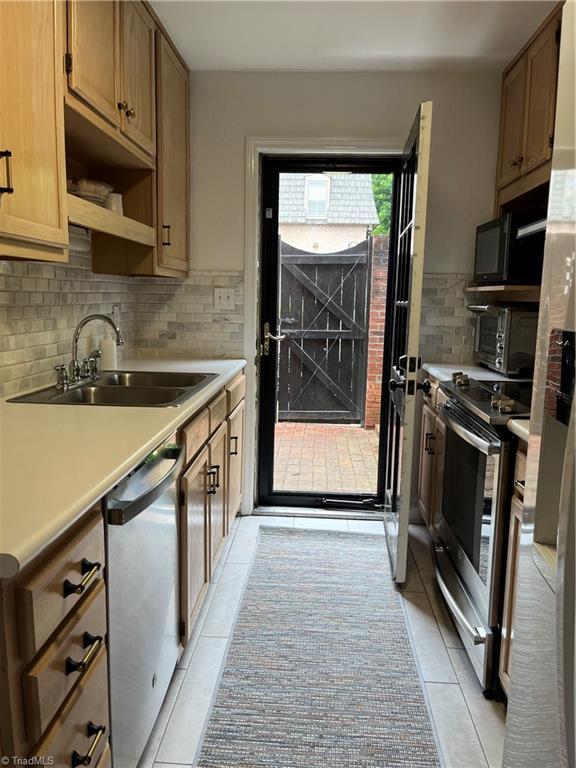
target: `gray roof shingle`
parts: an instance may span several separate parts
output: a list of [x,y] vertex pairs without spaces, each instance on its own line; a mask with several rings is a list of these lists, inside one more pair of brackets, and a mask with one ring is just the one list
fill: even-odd
[[301,223],[312,222],[332,224],[357,224],[376,225],[379,221],[373,195],[371,174],[329,173],[330,186],[328,213],[326,219],[311,219],[306,217],[305,202],[305,180],[307,176],[317,174],[295,173],[281,173],[279,184],[279,223]]

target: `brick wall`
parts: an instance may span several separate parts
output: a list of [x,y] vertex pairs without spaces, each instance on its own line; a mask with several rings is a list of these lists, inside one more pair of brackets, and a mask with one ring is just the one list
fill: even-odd
[[380,410],[382,378],[386,300],[388,268],[389,236],[375,236],[373,240],[372,267],[369,313],[367,377],[365,403],[365,427],[372,429],[380,423]]

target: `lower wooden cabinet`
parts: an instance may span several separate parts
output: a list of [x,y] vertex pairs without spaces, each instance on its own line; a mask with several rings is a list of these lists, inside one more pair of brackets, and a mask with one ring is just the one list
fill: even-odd
[[511,665],[513,638],[513,629],[516,599],[516,593],[517,573],[519,557],[522,520],[522,504],[518,498],[514,496],[511,503],[511,508],[506,566],[506,576],[501,638],[501,646],[499,666],[499,678],[504,690],[508,695],[511,679]]
[[245,419],[245,402],[243,399],[231,413],[227,420],[228,428],[228,455],[227,478],[227,532],[241,505],[243,489],[243,454]]
[[421,429],[421,445],[418,490],[418,504],[424,520],[429,525],[431,524],[433,497],[434,499],[434,458],[435,424],[436,416],[430,407],[425,402],[423,406]]
[[227,450],[227,425],[225,421],[215,433],[209,442],[209,483],[211,487],[208,489],[210,517],[210,562],[212,571],[219,556],[226,532],[226,472]]
[[209,529],[208,514],[209,505],[207,492],[208,488],[209,450],[206,446],[182,476],[181,485],[182,496],[181,515],[181,612],[183,624],[182,638],[184,645],[190,636],[193,626],[193,619],[201,601],[209,580],[209,567],[207,553],[208,533]]

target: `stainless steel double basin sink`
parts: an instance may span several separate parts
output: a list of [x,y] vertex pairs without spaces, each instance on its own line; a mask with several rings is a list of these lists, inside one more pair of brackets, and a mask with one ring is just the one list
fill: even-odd
[[103,371],[96,380],[86,380],[71,386],[68,390],[64,391],[56,387],[50,387],[8,400],[13,403],[25,403],[77,405],[127,406],[136,407],[172,407],[179,406],[202,389],[215,378],[218,374],[207,373],[154,372],[137,371]]

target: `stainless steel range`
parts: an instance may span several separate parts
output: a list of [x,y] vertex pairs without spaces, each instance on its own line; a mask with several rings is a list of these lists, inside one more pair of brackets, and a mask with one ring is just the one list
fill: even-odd
[[505,427],[508,418],[529,415],[532,382],[504,381],[477,381],[459,373],[453,375],[453,381],[440,383],[441,388],[448,398],[440,407],[440,415],[446,426],[445,463],[442,506],[437,525],[434,551],[437,580],[483,688],[488,692],[495,687],[498,654],[504,553],[510,493],[510,455],[515,439]]

